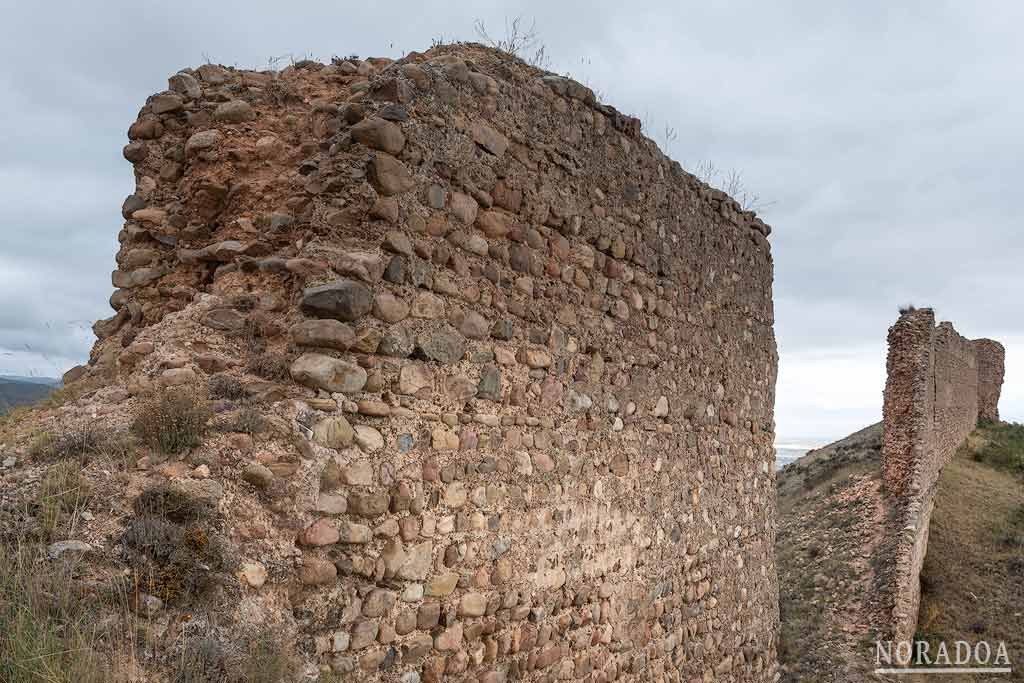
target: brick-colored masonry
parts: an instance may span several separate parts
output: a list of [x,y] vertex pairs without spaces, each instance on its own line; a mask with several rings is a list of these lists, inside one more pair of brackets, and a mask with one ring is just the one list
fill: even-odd
[[[725,195],[699,182],[639,133],[639,122],[597,102],[589,89],[480,46],[460,45],[391,60],[300,63],[275,74],[205,66],[172,76],[169,90],[150,97],[131,129],[125,155],[134,165],[137,190],[125,203],[111,319],[98,324],[91,371],[120,377],[133,393],[159,371],[138,360],[153,349],[135,336],[191,316],[203,325],[192,337],[184,326],[173,342],[193,352],[181,359],[201,379],[222,372],[240,379],[251,397],[273,407],[300,447],[287,467],[271,463],[272,484],[256,499],[241,461],[217,474],[229,500],[263,500],[246,514],[266,536],[241,537],[239,552],[275,568],[267,585],[244,599],[291,620],[308,663],[362,680],[773,681],[778,617],[774,545],[773,407],[776,372],[769,228]],[[948,416],[958,430],[973,421],[973,403]],[[267,371],[284,358],[285,376]]]
[[897,640],[910,640],[916,629],[920,595],[919,575],[926,554],[929,524],[935,487],[941,470],[981,419],[998,419],[997,403],[1003,379],[1004,348],[992,340],[965,340],[947,321],[935,326],[932,309],[916,309],[903,314],[889,331],[888,374],[884,397],[884,428],[882,458],[883,480],[889,503],[894,511],[891,532],[899,537],[894,558],[893,611],[892,631]]
[[1005,369],[1005,348],[998,342],[987,339],[974,340],[978,369],[978,389],[979,399],[978,408],[980,421],[999,422],[998,406]]

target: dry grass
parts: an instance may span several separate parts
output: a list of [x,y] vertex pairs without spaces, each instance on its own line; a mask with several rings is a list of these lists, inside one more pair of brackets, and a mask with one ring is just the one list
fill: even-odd
[[13,431],[31,412],[31,408],[24,406],[20,406],[0,415],[0,441],[5,440]]
[[[934,649],[939,641],[965,640],[972,643],[985,640],[992,644],[1005,640],[1012,663],[1019,665],[1024,649],[1024,485],[1016,471],[1024,450],[1024,446],[1016,437],[1021,427],[1014,424],[980,427],[957,457],[943,471],[940,478],[931,523],[928,549],[922,573],[922,595],[918,637],[931,641]],[[1011,680],[1024,680],[1024,670],[1017,666]]]
[[79,425],[70,425],[59,427],[52,432],[47,432],[37,435],[30,445],[28,453],[34,460],[55,461],[73,460],[83,464],[91,457],[102,455],[124,460],[130,457],[135,450],[137,444],[131,434],[87,423]]
[[75,569],[70,563],[47,560],[41,548],[19,542],[0,547],[0,681],[7,683],[103,683],[113,679],[111,661],[130,661],[134,658],[133,621],[122,600],[109,603],[84,599],[75,580]]
[[[171,680],[175,683],[286,683],[295,680],[299,670],[297,660],[287,647],[280,634],[270,630],[261,631],[239,642],[224,643],[210,624],[204,624],[183,635],[179,654],[172,661]],[[334,680],[321,677],[321,681]]]
[[45,474],[36,497],[37,517],[42,537],[51,538],[61,526],[73,528],[81,512],[89,501],[91,492],[88,483],[81,475],[80,467],[73,461],[62,461],[49,468]]
[[275,683],[294,680],[298,669],[297,662],[294,656],[287,651],[284,643],[273,631],[268,630],[257,634],[250,641],[248,655],[243,661],[239,676],[233,679],[239,683]]
[[159,390],[141,399],[136,408],[133,425],[133,432],[146,444],[166,454],[179,453],[200,444],[208,429],[207,424],[211,416],[205,397],[196,387],[181,386]]
[[103,383],[93,380],[79,381],[56,389],[45,399],[38,404],[41,406],[51,408],[57,408],[69,403],[77,400],[87,393],[99,387]]

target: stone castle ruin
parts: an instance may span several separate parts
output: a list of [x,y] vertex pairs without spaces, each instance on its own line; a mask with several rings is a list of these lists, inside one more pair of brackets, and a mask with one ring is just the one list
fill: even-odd
[[[271,426],[260,434],[215,434],[181,461],[139,467],[124,490],[135,492],[160,481],[201,489],[221,514],[240,568],[227,584],[218,624],[231,632],[270,622],[281,640],[296,642],[307,668],[367,680],[537,680],[773,681],[778,617],[774,543],[773,407],[776,372],[769,228],[727,196],[699,182],[640,134],[640,122],[596,101],[590,89],[482,46],[458,44],[407,57],[296,64],[278,73],[235,70],[209,64],[171,76],[168,89],[149,98],[131,129],[124,156],[133,164],[137,189],[124,203],[111,318],[94,326],[99,339],[81,381],[104,381],[114,402],[102,419],[122,421],[139,398],[174,385],[239,385],[242,395],[217,402],[217,411],[256,406]],[[974,404],[956,407],[956,430],[974,421]],[[918,465],[893,453],[892,473]],[[99,551],[113,542],[90,538]]]
[[884,430],[882,448],[882,484],[893,508],[892,534],[897,538],[893,555],[892,618],[891,630],[894,640],[904,641],[912,639],[917,626],[920,597],[920,574],[927,550],[928,532],[935,490],[940,473],[979,421],[998,421],[998,402],[1003,380],[1005,351],[1000,343],[986,339],[968,340],[959,335],[950,323],[944,322],[936,327],[934,313],[930,308],[906,311],[889,330],[888,374],[884,397]]
[[829,682],[880,680],[876,643],[899,659],[917,632],[921,592],[920,577],[928,548],[929,530],[940,474],[979,423],[998,420],[998,402],[1003,380],[1004,348],[988,339],[966,340],[947,321],[936,326],[932,309],[906,309],[888,332],[887,380],[884,391],[883,420],[809,454],[779,472],[776,558],[781,590],[780,669],[783,681],[819,680]]

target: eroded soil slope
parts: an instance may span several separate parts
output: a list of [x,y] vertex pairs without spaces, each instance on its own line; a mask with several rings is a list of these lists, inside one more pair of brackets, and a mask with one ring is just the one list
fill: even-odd
[[882,679],[871,674],[873,663],[875,634],[869,625],[880,622],[878,611],[886,608],[880,559],[888,550],[883,532],[885,517],[880,477],[880,456],[882,429],[881,422],[804,456],[781,471],[778,478],[779,531],[776,546],[779,575],[781,628],[779,655],[783,668],[782,681],[850,682]]

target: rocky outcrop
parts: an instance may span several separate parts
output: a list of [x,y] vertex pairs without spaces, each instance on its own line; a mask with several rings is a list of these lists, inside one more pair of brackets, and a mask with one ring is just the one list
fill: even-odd
[[191,377],[259,407],[273,427],[261,442],[239,433],[218,443],[216,466],[193,470],[206,447],[196,449],[188,466],[152,468],[134,476],[215,479],[226,526],[243,569],[218,623],[247,629],[256,614],[279,623],[282,642],[293,638],[310,672],[329,671],[361,680],[774,680],[778,608],[774,562],[773,404],[776,369],[768,227],[721,192],[700,183],[640,134],[640,122],[598,102],[589,89],[481,46],[459,44],[400,59],[298,64],[273,74],[206,66],[178,74],[142,108],[123,154],[133,165],[138,189],[124,202],[112,318],[101,323],[85,380],[121,385],[132,397]]

